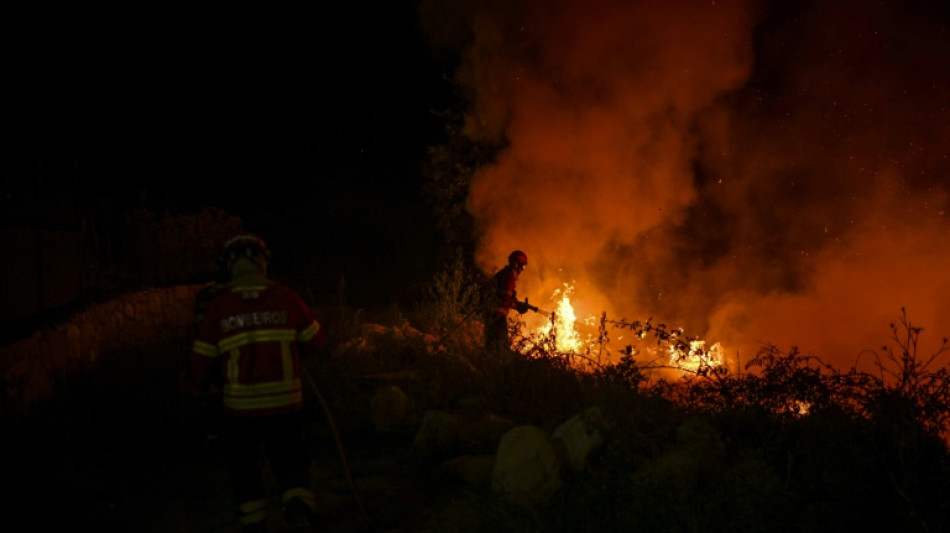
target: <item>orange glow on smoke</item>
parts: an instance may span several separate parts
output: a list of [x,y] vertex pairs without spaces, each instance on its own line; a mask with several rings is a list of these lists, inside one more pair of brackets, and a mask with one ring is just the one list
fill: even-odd
[[[540,302],[561,289],[548,308],[564,318],[557,331],[559,342],[579,353],[596,349],[597,323],[586,324],[589,316],[634,320],[654,318],[705,341],[717,364],[729,366],[751,360],[764,345],[798,349],[845,371],[863,351],[878,349],[890,340],[890,326],[905,307],[912,322],[924,328],[918,350],[925,359],[950,332],[950,100],[945,65],[950,64],[950,38],[937,17],[890,0],[870,10],[857,3],[840,2],[796,4],[800,16],[763,22],[754,1],[670,3],[636,0],[477,2],[427,0],[422,3],[423,21],[434,42],[459,55],[455,80],[468,98],[463,133],[471,140],[505,147],[472,176],[466,207],[480,231],[476,259],[485,272],[493,273],[512,249],[526,250],[532,265],[519,279],[518,294]],[[614,352],[633,342],[628,331],[610,329]],[[665,363],[674,355],[655,345],[641,354]],[[530,332],[545,326],[546,317],[525,315]],[[571,280],[572,294],[564,294],[564,280]]]

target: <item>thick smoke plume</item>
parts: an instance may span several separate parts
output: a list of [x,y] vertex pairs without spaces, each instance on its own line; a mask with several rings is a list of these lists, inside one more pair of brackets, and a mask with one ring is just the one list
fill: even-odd
[[840,366],[851,366],[862,350],[880,350],[905,307],[912,323],[924,327],[922,350],[934,350],[950,330],[950,13],[938,3],[902,7],[900,3],[695,1],[669,2],[606,0],[517,2],[424,2],[420,14],[435,44],[459,51],[456,79],[470,106],[465,133],[475,139],[505,139],[507,148],[472,180],[468,207],[481,229],[478,259],[487,272],[501,266],[512,248],[526,251],[530,259],[518,292],[541,305],[554,290],[571,283],[577,314],[660,321],[725,347],[727,354],[747,360],[765,343],[797,348]]

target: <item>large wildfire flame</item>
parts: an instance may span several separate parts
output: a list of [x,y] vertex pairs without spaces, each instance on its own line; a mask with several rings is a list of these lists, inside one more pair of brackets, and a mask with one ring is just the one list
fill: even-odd
[[558,351],[578,354],[586,351],[590,347],[591,343],[589,336],[586,341],[582,339],[581,335],[576,329],[578,320],[570,299],[574,289],[572,285],[565,283],[563,289],[556,289],[551,299],[555,302],[553,311],[543,313],[548,316],[549,320],[529,334],[540,338],[552,336],[552,329],[556,340],[556,347]]
[[[471,177],[467,208],[479,228],[478,262],[489,273],[513,248],[527,251],[532,265],[519,282],[519,294],[542,300],[557,290],[558,342],[580,354],[589,347],[586,316],[657,318],[703,340],[702,351],[726,364],[749,359],[764,345],[794,346],[841,368],[854,364],[857,354],[889,342],[889,326],[905,307],[913,321],[926,329],[918,349],[928,355],[950,331],[950,157],[950,38],[944,12],[929,12],[932,6],[885,0],[871,10],[856,2],[771,2],[765,10],[755,1],[675,2],[592,0],[485,2],[426,0],[421,7],[422,23],[437,46],[458,55],[455,80],[467,99],[463,134],[473,142],[506,147]],[[688,355],[656,353],[690,367]],[[571,280],[573,295],[564,291],[564,280]]]
[[[551,294],[552,310],[540,310],[540,315],[545,319],[540,325],[528,326],[526,321],[519,335],[532,341],[528,346],[519,346],[526,353],[532,344],[537,345],[548,339],[555,340],[552,348],[562,355],[585,356],[575,359],[575,365],[580,369],[589,369],[592,365],[602,365],[616,362],[604,340],[592,331],[598,326],[598,317],[589,314],[583,319],[579,318],[571,302],[575,289],[574,285],[565,282]],[[666,344],[665,350],[650,346],[647,350],[652,358],[644,367],[659,370],[673,369],[679,371],[681,375],[694,374],[703,369],[719,367],[724,364],[724,353],[719,342],[707,348],[705,339],[684,339],[681,327]],[[644,332],[634,336],[638,341],[644,339],[648,335]],[[511,347],[518,349],[519,343],[515,340]],[[623,340],[622,334],[617,340]]]

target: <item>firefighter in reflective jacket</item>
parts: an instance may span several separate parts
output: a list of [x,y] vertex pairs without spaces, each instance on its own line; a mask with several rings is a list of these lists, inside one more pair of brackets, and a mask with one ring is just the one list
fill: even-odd
[[517,302],[516,285],[519,276],[527,264],[527,257],[525,253],[519,250],[515,250],[508,256],[508,264],[497,272],[491,280],[490,291],[485,318],[485,344],[487,349],[492,350],[510,349],[507,318],[510,310],[514,309],[523,315],[528,310],[526,302]]
[[223,255],[224,266],[230,274],[230,282],[209,304],[198,329],[191,357],[192,376],[199,391],[214,381],[220,382],[222,407],[226,415],[225,429],[228,462],[233,492],[239,508],[239,517],[246,531],[265,531],[268,516],[267,501],[259,459],[263,450],[282,491],[281,498],[285,519],[306,529],[312,521],[316,502],[311,488],[310,458],[305,446],[301,415],[303,401],[301,357],[314,356],[323,343],[323,331],[297,293],[267,277],[269,252],[265,243],[255,235],[240,235],[226,243]]

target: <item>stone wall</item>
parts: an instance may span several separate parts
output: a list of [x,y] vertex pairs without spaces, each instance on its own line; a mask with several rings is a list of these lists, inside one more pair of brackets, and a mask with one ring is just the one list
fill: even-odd
[[[37,401],[55,393],[57,380],[79,371],[87,369],[109,354],[128,358],[153,357],[164,349],[179,349],[188,343],[193,331],[192,320],[195,294],[205,285],[197,284],[158,289],[143,289],[109,301],[89,306],[59,323],[45,327],[22,339],[0,348],[0,411],[4,414],[24,414]],[[151,366],[151,361],[140,361],[141,367]]]

